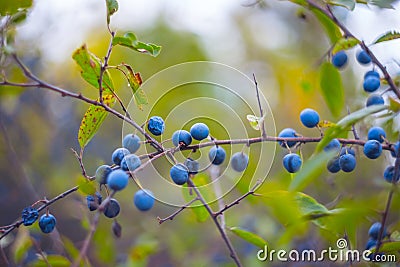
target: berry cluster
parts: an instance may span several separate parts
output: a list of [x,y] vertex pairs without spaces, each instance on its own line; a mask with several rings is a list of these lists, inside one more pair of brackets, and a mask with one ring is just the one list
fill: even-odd
[[[366,251],[367,250],[370,250],[377,246],[378,242],[379,235],[381,230],[382,230],[382,224],[379,222],[374,222],[369,229],[368,234],[369,238],[365,246]],[[389,233],[387,231],[385,227],[382,232],[382,239],[386,237],[389,237]],[[370,255],[372,262],[374,259],[374,254],[372,254]]]
[[[56,223],[56,218],[51,214],[47,212],[40,217],[39,222],[39,227],[43,233],[50,233],[54,230]],[[23,209],[21,219],[22,217],[22,222],[24,226],[29,226],[33,224],[38,218],[39,217],[39,213],[37,209],[31,206],[30,206]]]

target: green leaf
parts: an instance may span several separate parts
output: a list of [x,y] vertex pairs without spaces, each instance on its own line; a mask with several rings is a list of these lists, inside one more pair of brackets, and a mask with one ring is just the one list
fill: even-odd
[[261,119],[262,118],[252,115],[251,116],[250,114],[246,116],[248,121],[249,121],[251,127],[256,130],[260,130],[260,126],[259,122]]
[[28,228],[23,227],[18,230],[18,235],[17,233],[16,239],[13,245],[13,249],[14,253],[13,254],[15,263],[21,263],[25,257],[29,249],[32,247],[33,243],[30,237]]
[[342,38],[337,41],[332,49],[331,53],[334,54],[338,52],[343,50],[347,50],[354,47],[355,46],[361,42],[358,39],[354,38],[350,37],[352,38]]
[[319,21],[325,30],[332,44],[336,43],[342,36],[341,32],[338,26],[329,18],[324,14],[320,11],[314,8],[311,9],[311,10]]
[[154,57],[158,56],[161,50],[161,46],[156,45],[151,43],[145,43],[138,41],[134,33],[130,32],[126,32],[123,36],[118,36],[114,37],[112,44],[115,46],[116,45],[120,45],[141,53],[145,53],[150,55]]
[[[197,186],[203,197],[206,201],[211,200],[209,199],[214,199],[209,189],[203,186],[209,184],[210,179],[208,175],[205,173],[198,173],[193,180],[193,183]],[[200,202],[195,201],[190,207],[190,210],[194,213],[198,222],[202,222],[206,221],[209,216],[209,214],[207,210],[203,205],[199,205]],[[190,191],[186,183],[182,188],[183,196],[185,200],[185,201],[190,202],[196,196],[192,195],[190,195]]]
[[289,0],[289,1],[299,5],[305,7],[308,5],[306,0]]
[[329,210],[323,205],[317,202],[315,199],[308,195],[300,192],[297,192],[295,198],[296,201],[299,205],[301,212],[303,215],[322,214],[329,214]]
[[106,0],[107,10],[107,24],[111,23],[110,22],[110,18],[118,9],[119,8],[118,3],[116,0]]
[[356,2],[355,0],[328,0],[327,3],[332,5],[341,6],[346,8],[352,11],[353,10],[354,10]]
[[371,4],[377,6],[381,8],[391,9],[395,9],[394,8],[392,4],[398,0],[372,0],[368,2],[370,3],[368,4]]
[[[81,68],[81,75],[83,79],[96,88],[99,89],[99,82],[100,76],[101,62],[99,58],[98,58],[88,50],[86,44],[85,44],[74,52],[72,57],[75,61]],[[114,87],[109,72],[106,70],[103,75],[102,80],[102,85],[104,92],[108,92],[110,93],[114,91]]]
[[31,7],[32,3],[32,0],[12,0],[6,1],[8,0],[2,0],[4,1],[0,1],[0,14],[1,16],[12,15],[16,13],[21,9],[23,8],[27,8]]
[[389,97],[389,110],[393,111],[394,112],[399,112],[400,110],[400,102],[397,100],[391,97]]
[[375,44],[379,43],[396,39],[400,38],[400,32],[394,31],[390,31],[378,37],[378,38],[372,43]]
[[42,256],[39,257],[38,260],[31,265],[29,266],[38,267],[48,267],[50,264],[50,266],[65,267],[63,266],[67,267],[71,265],[71,262],[66,258],[60,255],[48,255],[47,257],[46,255],[46,260],[42,258]]
[[260,248],[263,248],[268,245],[267,243],[264,239],[257,235],[253,233],[243,229],[239,227],[229,227],[231,228],[227,228],[231,231],[236,235],[250,243]]
[[320,69],[319,78],[321,91],[327,105],[331,112],[333,116],[338,117],[340,114],[344,106],[344,88],[343,88],[341,76],[338,70],[330,62],[326,62],[322,64]]
[[[379,252],[391,253],[395,253],[399,251],[400,249],[400,241],[395,241],[393,242],[383,242],[380,247]],[[375,252],[376,248],[374,247],[375,248],[371,249],[371,252]]]
[[329,128],[335,126],[336,124],[332,122],[325,120],[320,121],[317,125],[318,127],[323,128]]
[[[91,104],[82,119],[78,133],[78,141],[82,149],[87,145],[96,133],[108,114],[108,112],[102,107]],[[103,97],[103,103],[111,107],[115,103],[115,99],[114,95],[110,94],[104,94]]]
[[153,238],[146,235],[142,235],[137,238],[134,246],[131,250],[129,254],[130,259],[131,259],[135,262],[139,262],[146,258],[152,254],[156,253],[158,250],[159,244],[157,240]]
[[323,150],[324,147],[333,139],[337,137],[344,132],[348,131],[352,125],[372,114],[388,109],[388,106],[384,105],[374,105],[361,109],[348,115],[339,121],[335,126],[330,128],[326,130],[323,139],[319,143],[316,148],[317,153]]
[[334,156],[334,152],[330,153],[320,153],[309,158],[305,163],[300,171],[296,174],[294,176],[289,186],[289,191],[300,191],[304,189],[308,185],[317,178],[318,178],[325,168],[326,166],[326,162]]
[[89,181],[85,178],[81,176],[79,176],[77,183],[79,187],[79,192],[80,192],[84,195],[91,195],[95,194],[96,190],[96,185],[95,181]]
[[140,73],[135,73],[130,65],[126,64],[121,64],[129,71],[126,75],[129,85],[132,90],[134,98],[134,101],[137,107],[141,110],[143,109],[143,105],[147,105],[148,103],[148,99],[145,93],[140,87],[142,83],[142,79],[141,78]]

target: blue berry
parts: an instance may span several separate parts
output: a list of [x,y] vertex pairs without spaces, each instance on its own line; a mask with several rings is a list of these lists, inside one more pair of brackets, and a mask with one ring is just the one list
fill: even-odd
[[238,172],[241,172],[245,170],[247,166],[249,161],[249,156],[242,152],[238,152],[234,154],[233,154],[231,158],[231,165],[234,170]]
[[314,110],[309,108],[305,108],[300,114],[300,119],[303,125],[309,128],[311,128],[316,127],[319,122],[320,118],[318,113]]
[[113,171],[111,167],[107,165],[102,165],[98,167],[95,174],[95,177],[98,182],[98,183],[102,184],[106,184],[107,182],[108,175]]
[[139,149],[140,145],[140,139],[137,135],[133,134],[127,134],[123,139],[123,143],[122,143],[124,148],[128,149],[131,152],[129,153],[134,153]]
[[[382,226],[380,222],[375,222],[370,228],[368,232],[369,237],[373,239],[377,240],[379,236],[379,232],[381,231]],[[386,229],[384,229],[382,235],[382,237],[385,237],[387,234]]]
[[208,137],[209,133],[209,129],[207,125],[203,123],[197,123],[193,125],[190,130],[190,133],[193,138],[200,141]]
[[386,181],[390,183],[395,182],[397,183],[398,182],[400,177],[400,172],[394,180],[395,167],[393,166],[389,166],[385,169],[384,174],[384,178]]
[[371,94],[368,98],[366,104],[367,107],[374,105],[383,105],[384,103],[384,99],[381,95],[375,94]]
[[109,218],[113,218],[117,216],[120,212],[120,207],[119,203],[116,199],[112,198],[111,198],[107,204],[103,212],[105,216]]
[[365,65],[370,63],[371,62],[371,58],[365,50],[361,50],[357,52],[356,57],[357,61],[361,64]]
[[189,172],[189,174],[194,175],[198,173],[199,167],[199,162],[190,158],[189,158],[185,160],[184,165],[188,168]]
[[44,214],[40,217],[39,222],[39,226],[42,232],[45,233],[49,233],[53,231],[55,227],[56,223],[56,218],[51,214]]
[[346,65],[348,58],[346,53],[344,52],[346,51],[340,51],[338,52],[332,56],[332,63],[335,67],[340,68],[344,67]]
[[213,165],[218,165],[222,164],[225,159],[226,155],[226,153],[224,149],[220,146],[215,146],[211,148],[209,152],[209,158]]
[[120,170],[115,170],[109,175],[108,180],[108,186],[113,190],[118,191],[123,189],[127,186],[129,178],[128,174],[124,171]]
[[394,151],[390,151],[392,156],[392,157],[396,158],[397,157],[397,153],[398,153],[400,146],[399,148],[400,144],[400,141],[399,141],[397,142],[393,145],[393,147]]
[[[284,138],[288,138],[297,137],[296,131],[290,128],[285,128],[279,133],[278,137]],[[289,141],[287,142],[282,141],[278,141],[279,145],[285,148],[286,147],[285,142],[290,147],[292,147],[298,142],[294,141]]]
[[25,207],[22,212],[22,217],[21,215],[23,222],[24,226],[29,226],[33,224],[37,219],[39,215],[37,209],[32,207]]
[[381,155],[382,151],[382,144],[375,140],[370,140],[365,143],[363,151],[366,156],[371,159],[375,159],[379,157]]
[[354,170],[356,166],[356,157],[351,154],[347,154],[340,156],[339,161],[340,168],[345,172],[350,172]]
[[130,154],[129,150],[128,150],[125,148],[117,148],[112,154],[112,160],[114,164],[119,165],[121,165],[120,164],[122,160],[126,155]]
[[352,148],[348,147],[344,147],[341,149],[340,156],[347,154],[350,154],[354,156],[355,156],[355,152]]
[[372,238],[369,238],[366,244],[365,249],[365,250],[369,250],[376,246],[377,244],[377,240]]
[[174,132],[172,136],[172,141],[175,147],[181,145],[186,146],[190,145],[192,141],[192,137],[190,133],[188,131],[184,130],[178,130]]
[[130,154],[126,156],[125,156],[122,161],[121,164],[121,169],[124,171],[133,171],[138,168],[141,164],[141,161],[139,157],[134,154]]
[[146,211],[151,209],[153,207],[155,200],[154,202],[154,197],[152,192],[149,190],[140,190],[136,192],[134,196],[134,203],[137,208],[142,211]]
[[189,175],[189,171],[187,167],[184,165],[180,163],[179,163],[175,165],[170,169],[170,176],[174,182],[175,183],[178,185],[182,185],[186,183],[188,179]]
[[335,157],[328,161],[327,166],[328,171],[332,173],[336,173],[340,171],[341,170],[339,162],[339,157]]
[[295,154],[288,154],[284,156],[283,160],[283,164],[285,168],[289,173],[293,173],[297,172],[300,168],[302,164],[302,161],[299,155]]
[[376,140],[380,142],[381,144],[384,140],[385,137],[386,139],[386,134],[384,130],[380,127],[375,126],[375,127],[370,128],[370,130],[368,132],[368,140]]
[[369,92],[373,92],[377,90],[380,86],[380,79],[375,77],[376,76],[367,76],[364,80],[363,85],[364,91]]
[[93,195],[89,195],[86,197],[87,203],[87,205],[90,211],[98,210],[97,209],[99,205],[100,205],[102,201],[102,197],[100,193],[98,192],[97,191],[93,197]]
[[165,126],[164,120],[161,117],[157,116],[152,116],[149,120],[147,125],[148,129],[153,135],[158,136],[162,134],[164,132]]
[[379,73],[373,70],[366,72],[364,76],[364,80],[365,79],[370,76],[375,77],[379,79],[380,77]]
[[332,139],[324,148],[325,153],[326,152],[333,151],[339,152],[341,144],[340,144],[339,140],[335,138],[336,139]]

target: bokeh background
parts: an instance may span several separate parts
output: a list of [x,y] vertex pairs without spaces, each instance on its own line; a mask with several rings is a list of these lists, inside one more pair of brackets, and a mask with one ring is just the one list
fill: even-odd
[[[156,73],[176,64],[192,61],[213,61],[225,64],[237,69],[249,77],[255,74],[262,92],[268,101],[274,118],[267,132],[271,134],[290,126],[305,136],[320,136],[318,131],[303,128],[299,120],[299,112],[307,107],[317,110],[323,119],[335,122],[339,119],[331,115],[320,93],[317,78],[319,65],[331,45],[321,26],[312,14],[287,1],[264,1],[257,3],[250,1],[140,1],[119,0],[119,12],[112,17],[111,28],[118,32],[133,31],[142,41],[155,43],[163,47],[160,56],[153,58],[118,47],[113,50],[110,64],[129,63],[146,80]],[[76,184],[81,172],[79,165],[70,148],[78,149],[77,134],[82,116],[87,108],[87,104],[40,89],[28,89],[0,87],[0,204],[0,225],[10,224],[19,217],[22,209],[43,197],[51,198]],[[250,197],[226,213],[226,226],[240,226],[259,234],[274,248],[321,249],[333,244],[346,231],[354,247],[362,250],[368,237],[367,232],[372,222],[380,219],[380,213],[384,208],[389,188],[382,176],[384,168],[394,161],[386,151],[378,160],[369,160],[358,150],[356,171],[349,173],[329,174],[326,170],[304,191],[329,208],[345,207],[350,210],[322,228],[310,222],[289,228],[286,224],[293,204],[269,193],[287,189],[291,176],[283,170],[281,159],[288,152],[274,146],[263,153],[271,153],[274,158],[270,172],[265,172],[266,181],[259,191],[264,197]],[[117,219],[123,228],[121,239],[115,239],[111,232],[111,220],[102,217],[89,253],[91,266],[231,266],[232,262],[223,242],[210,218],[200,224],[191,210],[185,211],[172,221],[159,225],[156,216],[164,217],[175,211],[173,207],[158,203],[147,214],[136,211],[131,199],[137,189],[133,184],[117,196],[123,210]],[[26,20],[15,29],[15,48],[25,63],[41,78],[53,84],[95,98],[97,93],[80,77],[79,70],[71,58],[73,51],[84,43],[99,57],[104,57],[109,42],[103,1],[89,0],[85,1],[37,0],[33,5]],[[92,215],[87,210],[83,195],[77,193],[51,206],[51,211],[57,218],[57,232],[47,236],[40,233],[36,225],[28,230],[37,244],[21,255],[21,266],[35,260],[38,246],[49,254],[67,255],[65,247],[81,246]],[[335,13],[358,38],[370,43],[381,33],[400,28],[399,3],[394,3],[395,10],[357,5],[353,13],[341,8],[335,8]],[[99,164],[110,163],[112,150],[121,145],[122,121],[109,116],[85,151],[84,163],[89,174],[93,174]],[[372,68],[358,65],[355,59],[356,48],[349,51],[349,65],[342,72],[346,104],[351,112],[364,107],[367,95],[362,89],[363,73]],[[400,40],[372,46],[372,50],[393,76],[400,73]],[[248,190],[248,182],[255,170],[260,147],[254,144],[250,156],[250,165],[241,182],[224,201],[228,203]],[[233,242],[245,266],[269,266],[257,261],[256,254],[259,249],[232,235]],[[360,138],[365,138],[370,125],[382,124],[392,142],[398,138],[398,121],[366,120],[356,126]],[[12,258],[27,235],[27,229],[22,227],[1,243],[7,255]],[[400,229],[399,217],[400,199],[396,193],[388,220],[388,227],[391,232]],[[120,97],[128,103],[132,96],[124,78],[115,72],[113,78]],[[171,109],[169,102],[178,103],[188,95],[171,94],[153,111],[159,114]],[[191,128],[177,111],[167,126],[170,134],[177,128]],[[225,111],[216,109],[215,118],[229,126],[237,122],[232,118],[226,118]],[[220,139],[229,138],[223,127],[215,123],[211,133]],[[7,75],[18,82],[24,80],[16,68],[7,66]],[[315,144],[302,145],[303,156],[305,160],[314,152]],[[244,123],[248,111],[228,102]],[[167,162],[160,162],[159,168],[168,176]],[[250,137],[260,134],[246,125]],[[137,114],[138,124],[144,123],[143,115]],[[203,89],[193,88],[192,92],[195,97]],[[151,105],[157,98],[149,98]],[[345,108],[340,116],[348,114]],[[222,102],[227,100],[217,94]],[[203,107],[192,107],[201,111]]]

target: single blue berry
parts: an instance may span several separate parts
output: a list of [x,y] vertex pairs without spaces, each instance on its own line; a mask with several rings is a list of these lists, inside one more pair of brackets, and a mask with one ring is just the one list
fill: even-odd
[[105,216],[109,218],[113,218],[117,216],[120,212],[120,207],[119,203],[116,199],[112,198],[111,198],[107,204],[103,212]]
[[380,86],[380,79],[375,77],[376,76],[367,76],[364,81],[363,84],[364,91],[369,92],[373,92],[377,90]]
[[209,129],[207,125],[203,123],[196,123],[191,127],[190,131],[190,135],[191,134],[193,138],[200,141],[208,137],[209,133]]
[[336,67],[340,69],[341,68],[345,66],[348,60],[347,53],[346,55],[345,51],[340,51],[338,52],[332,56],[332,64]]
[[21,215],[23,222],[24,226],[29,226],[33,224],[37,219],[39,216],[37,209],[29,206],[29,207],[24,208],[22,212],[22,217]]
[[383,105],[384,103],[384,98],[380,95],[376,94],[372,94],[367,98],[366,107],[368,107],[374,105]]
[[109,185],[107,186],[113,190],[118,191],[123,189],[127,186],[129,178],[128,174],[126,172],[119,169],[117,170],[115,170],[109,175],[107,184]]
[[300,168],[302,164],[302,161],[299,155],[295,154],[288,154],[284,156],[283,160],[283,164],[285,168],[289,173],[293,173],[297,172]]
[[369,250],[376,246],[377,244],[377,240],[372,238],[369,238],[366,244],[365,249],[365,250]]
[[141,164],[141,160],[140,159],[137,155],[133,154],[129,154],[124,157],[121,163],[121,169],[124,171],[133,171],[138,168]]
[[397,142],[393,145],[393,147],[394,151],[390,151],[392,156],[392,157],[396,158],[398,153],[400,152],[400,141],[399,141]]
[[151,209],[153,207],[155,200],[154,202],[154,197],[152,192],[149,190],[145,190],[139,190],[135,193],[134,198],[134,203],[137,208],[142,211],[146,211]]
[[339,161],[340,168],[345,172],[350,172],[354,170],[356,166],[356,157],[351,154],[347,154],[340,156]]
[[198,173],[199,167],[199,162],[190,158],[187,158],[184,163],[184,165],[188,168],[189,172],[189,174],[194,175]]
[[139,149],[141,140],[140,139],[137,135],[133,134],[127,134],[123,139],[123,143],[122,143],[124,148],[128,149],[131,152],[129,153],[134,153]]
[[226,155],[226,153],[224,149],[220,146],[215,146],[211,148],[209,152],[209,159],[214,165],[218,165],[222,164],[225,159]]
[[370,128],[368,132],[368,140],[376,140],[382,143],[386,137],[386,133],[385,132],[381,127],[376,126],[371,128]]
[[339,157],[335,157],[328,161],[327,166],[328,171],[332,173],[336,173],[340,171],[341,170],[339,162]]
[[355,156],[355,152],[354,149],[353,149],[349,147],[344,147],[341,149],[340,156],[347,154],[350,154],[354,156]]
[[303,110],[302,111],[300,114],[300,119],[302,123],[305,127],[311,128],[316,127],[319,122],[320,118],[318,113],[314,110],[309,108],[307,108]]
[[400,173],[398,174],[396,178],[394,178],[395,168],[394,166],[389,166],[385,169],[384,174],[384,178],[387,182],[391,183],[393,182],[397,183],[399,181],[400,177]]
[[112,160],[114,164],[119,165],[121,165],[120,164],[122,160],[126,155],[130,154],[129,150],[128,150],[125,148],[117,148],[112,154]]
[[[279,133],[278,137],[285,138],[292,138],[297,137],[296,131],[290,128],[285,128]],[[287,146],[292,147],[298,142],[294,141],[287,141],[289,142],[282,141],[278,141],[279,145],[285,148],[286,147],[285,143],[287,143]]]
[[234,170],[238,172],[241,172],[245,170],[247,166],[249,161],[249,156],[242,152],[238,152],[234,154],[233,154],[231,158],[231,165]]
[[357,61],[361,64],[365,65],[370,63],[371,62],[371,58],[365,50],[361,50],[357,52],[356,57]]
[[174,132],[172,136],[172,141],[175,147],[176,146],[180,146],[178,145],[186,146],[190,145],[192,141],[192,137],[190,133],[188,131],[184,130],[178,130]]
[[379,79],[380,79],[380,77],[379,73],[373,70],[366,72],[364,76],[364,80],[368,77],[373,76],[371,77],[375,77]]
[[100,205],[102,201],[102,197],[100,193],[98,192],[96,192],[95,195],[89,195],[86,197],[87,203],[87,205],[90,211],[98,210],[97,209],[99,205]]
[[153,135],[158,136],[162,134],[164,132],[165,126],[164,120],[161,117],[157,116],[152,116],[149,120],[147,125],[148,129]]
[[365,143],[363,151],[366,156],[371,159],[375,159],[379,157],[381,155],[382,151],[382,144],[375,140],[370,140]]
[[[368,232],[369,237],[373,239],[377,240],[379,236],[379,232],[381,231],[382,226],[380,222],[375,222],[370,228]],[[387,235],[386,228],[383,230],[382,237],[385,237]]]
[[95,174],[95,177],[98,183],[102,184],[106,184],[107,182],[108,175],[113,171],[111,167],[107,165],[102,165],[98,167]]
[[332,139],[324,148],[325,153],[326,152],[333,151],[339,152],[341,145],[338,139],[334,138],[336,139]]
[[49,233],[53,231],[55,227],[56,223],[56,218],[51,214],[44,214],[40,217],[39,222],[39,226],[42,232],[45,233]]
[[170,176],[173,181],[178,185],[182,185],[186,183],[188,179],[189,175],[189,171],[187,167],[184,165],[180,163],[179,163],[175,165],[170,169]]

